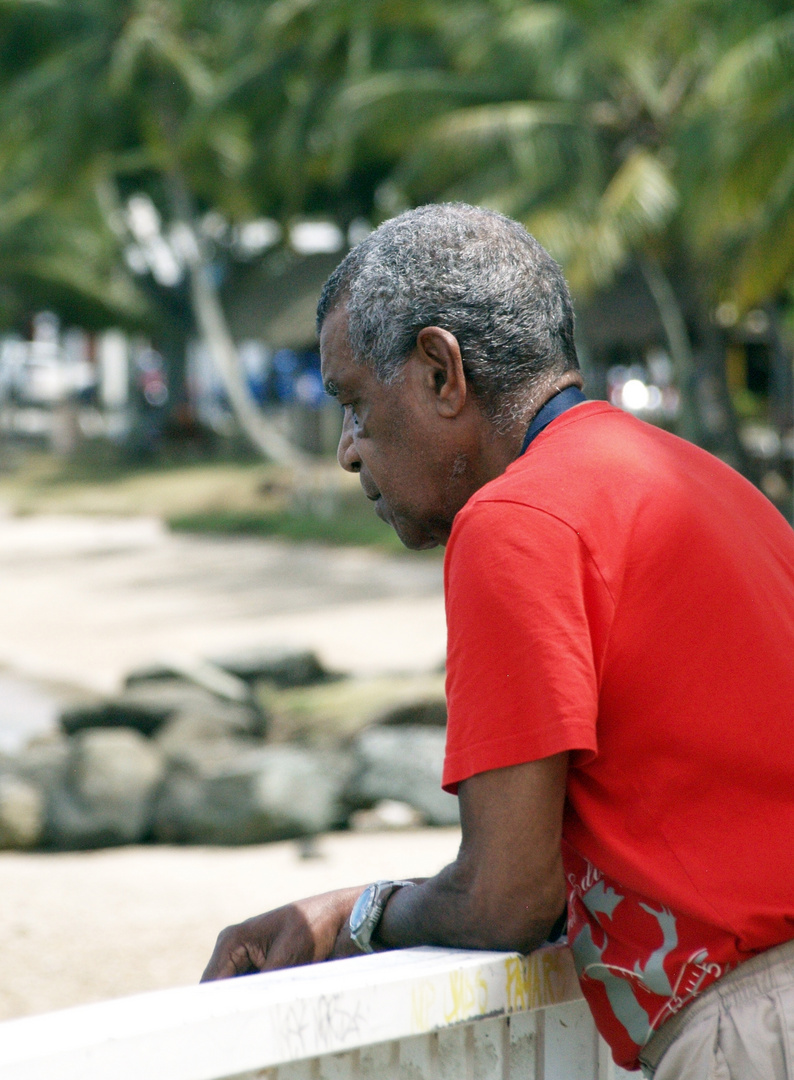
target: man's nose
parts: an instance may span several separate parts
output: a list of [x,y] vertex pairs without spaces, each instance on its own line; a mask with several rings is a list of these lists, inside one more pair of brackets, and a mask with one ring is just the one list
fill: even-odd
[[337,459],[341,467],[349,472],[358,473],[361,467],[361,462],[356,449],[350,422],[346,417],[344,421],[337,452]]

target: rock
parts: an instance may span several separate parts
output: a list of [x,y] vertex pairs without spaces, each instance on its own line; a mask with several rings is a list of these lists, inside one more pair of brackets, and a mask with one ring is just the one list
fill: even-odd
[[355,831],[387,831],[417,828],[426,823],[423,814],[408,804],[400,801],[387,799],[379,801],[373,808],[354,811],[348,821],[349,827]]
[[215,738],[205,739],[178,741],[164,749],[164,755],[167,763],[169,779],[172,772],[182,770],[199,777],[209,777],[226,768],[235,766],[244,754],[263,748],[261,743],[239,738]]
[[116,697],[87,706],[68,710],[61,714],[61,728],[69,735],[85,729],[129,727],[147,736],[155,735],[171,717],[179,714],[190,714],[207,718],[215,717],[231,726],[254,735],[263,735],[267,725],[267,719],[261,708],[253,703],[245,704],[223,700],[201,687],[177,678],[135,682]]
[[34,847],[40,843],[44,832],[45,812],[45,799],[40,789],[33,784],[17,776],[6,774],[0,777],[0,849],[24,849]]
[[420,726],[439,727],[445,729],[447,720],[446,700],[442,697],[415,701],[406,705],[399,705],[386,710],[376,721],[380,726]]
[[68,766],[70,753],[69,739],[58,733],[51,736],[34,740],[9,761],[8,769],[43,792],[51,791],[57,786],[63,783]]
[[241,722],[239,718],[228,713],[224,714],[192,712],[185,712],[174,716],[167,720],[155,735],[155,741],[169,762],[178,762],[184,759],[186,754],[197,744],[209,744],[216,747],[219,742],[233,741],[238,750],[245,748],[256,748],[260,742],[251,737],[250,726]]
[[340,756],[293,746],[272,746],[232,753],[228,742],[220,755],[211,753],[211,744],[195,745],[180,765],[170,771],[156,806],[154,836],[162,842],[228,844],[253,843],[311,834],[329,829],[342,821],[341,794],[350,771],[350,765]]
[[71,740],[69,759],[63,783],[53,790],[48,801],[47,841],[57,848],[77,849],[140,842],[150,831],[155,794],[164,776],[165,768],[162,756],[154,744],[132,729],[105,730],[95,729],[81,732]]
[[459,822],[458,799],[446,793],[440,787],[445,747],[445,733],[441,729],[425,726],[373,727],[360,733],[354,744],[359,765],[344,795],[353,807],[367,808],[385,799],[405,802],[423,814],[428,823],[434,825],[453,825]]
[[279,741],[304,740],[320,742],[349,737],[372,723],[425,722],[445,716],[443,675],[428,675],[351,679],[321,685],[278,691],[269,686],[258,684],[257,691],[260,703],[271,712],[273,736]]
[[295,651],[273,649],[248,650],[232,655],[217,658],[212,662],[227,672],[247,682],[267,681],[279,688],[306,686],[338,679],[340,675],[326,671],[315,652],[309,650]]
[[224,700],[241,703],[248,703],[250,696],[250,689],[244,681],[229,671],[209,661],[187,656],[170,658],[155,666],[131,672],[125,680],[125,685],[129,687],[142,683],[178,679],[203,688],[213,695]]

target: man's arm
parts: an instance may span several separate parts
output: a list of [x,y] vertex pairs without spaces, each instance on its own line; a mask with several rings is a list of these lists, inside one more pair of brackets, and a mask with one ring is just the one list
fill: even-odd
[[377,931],[376,942],[390,949],[425,944],[464,948],[530,951],[544,942],[565,906],[565,887],[561,856],[561,831],[567,769],[567,753],[540,760],[478,774],[460,784],[459,793],[463,839],[456,861],[416,888],[397,890],[389,900]]
[[[560,848],[567,768],[567,754],[479,774],[460,783],[459,792],[463,840],[456,860],[434,877],[421,882],[416,888],[397,890],[388,901],[373,944],[382,948],[430,945],[529,952],[544,942],[565,905],[565,890]],[[302,900],[222,931],[204,975],[205,980],[298,965],[358,953],[347,935],[347,920],[363,885]]]

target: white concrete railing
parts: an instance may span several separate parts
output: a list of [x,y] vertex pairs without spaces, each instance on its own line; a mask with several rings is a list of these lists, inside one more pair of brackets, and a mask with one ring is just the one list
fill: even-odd
[[569,951],[551,946],[529,956],[424,948],[375,955],[198,986],[156,992],[0,1023],[0,1080],[370,1080],[608,1080],[639,1075],[614,1068],[581,997]]

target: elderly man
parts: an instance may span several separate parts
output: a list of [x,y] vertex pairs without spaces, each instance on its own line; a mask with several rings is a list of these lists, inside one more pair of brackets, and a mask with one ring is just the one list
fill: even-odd
[[463,839],[456,861],[428,881],[374,883],[297,902],[222,932],[205,976],[211,979],[367,951],[425,944],[530,951],[556,932],[567,904],[567,931],[585,995],[617,1062],[658,1078],[794,1076],[794,532],[766,500],[738,474],[695,447],[581,394],[569,296],[558,266],[521,226],[492,212],[457,204],[422,207],[385,223],[347,256],[326,284],[318,309],[324,383],[345,411],[338,458],[409,548],[444,545],[448,641],[448,733],[443,785],[459,795]]

